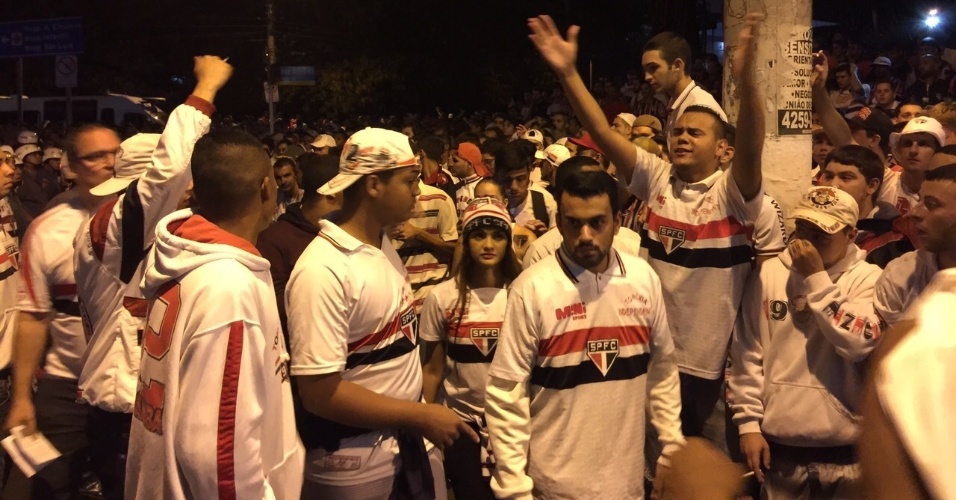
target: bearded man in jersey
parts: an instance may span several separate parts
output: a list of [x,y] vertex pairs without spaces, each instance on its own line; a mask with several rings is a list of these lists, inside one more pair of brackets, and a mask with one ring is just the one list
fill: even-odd
[[729,146],[726,123],[717,111],[707,106],[688,106],[677,119],[670,139],[671,164],[637,147],[612,129],[575,68],[578,27],[572,25],[565,40],[547,15],[529,21],[533,43],[557,76],[576,113],[597,144],[618,169],[618,178],[636,198],[647,202],[649,212],[641,236],[642,253],[660,277],[680,370],[683,432],[689,436],[699,436],[718,399],[733,324],[752,265],[753,228],[763,205],[761,157],[765,131],[764,115],[755,76],[756,58],[755,42],[762,15],[748,14],[734,59],[734,74],[738,79],[741,98],[733,167],[723,172],[718,168]]
[[254,248],[258,235],[273,217],[278,190],[268,158],[255,138],[238,130],[227,129],[210,133],[196,143],[191,160],[196,208],[174,212],[158,222],[155,241],[142,282],[149,305],[130,439],[125,498],[159,499],[238,498],[297,499],[301,491],[304,451],[297,435],[287,366],[288,354],[282,335],[268,261]]
[[645,260],[618,252],[611,246],[620,224],[617,183],[604,171],[579,171],[566,178],[559,193],[559,224],[563,239],[560,250],[523,272],[511,287],[495,356],[489,371],[485,412],[496,462],[492,488],[499,499],[560,498],[590,499],[643,497],[645,406],[650,407],[650,421],[657,429],[664,451],[660,464],[683,442],[678,416],[681,406],[677,367],[659,280]]

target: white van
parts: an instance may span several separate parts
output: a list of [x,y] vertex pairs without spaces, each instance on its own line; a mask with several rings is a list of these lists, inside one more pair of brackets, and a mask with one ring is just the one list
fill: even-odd
[[[138,129],[142,129],[149,125],[164,126],[168,115],[157,106],[155,102],[163,99],[138,97],[119,94],[108,94],[104,96],[72,96],[73,123],[82,123],[97,122],[118,127],[125,124],[131,124]],[[66,120],[66,96],[55,97],[23,97],[24,122],[40,129],[46,121],[61,122]],[[17,122],[17,96],[0,96],[0,122]]]

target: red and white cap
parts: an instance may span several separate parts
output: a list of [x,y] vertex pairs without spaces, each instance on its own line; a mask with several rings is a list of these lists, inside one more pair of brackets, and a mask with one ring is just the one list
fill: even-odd
[[341,192],[364,176],[384,171],[420,165],[420,159],[413,153],[407,136],[399,132],[377,128],[367,128],[352,135],[344,144],[339,163],[339,174],[316,191],[323,195],[331,195]]
[[555,167],[557,167],[566,160],[570,158],[570,152],[567,147],[557,144],[553,144],[545,148],[544,152],[546,157],[545,159]]
[[900,133],[894,133],[890,134],[890,146],[891,150],[895,151],[902,136],[918,133],[927,133],[936,138],[940,147],[945,146],[946,142],[945,132],[940,122],[933,118],[924,116],[915,118],[909,121]]
[[465,236],[473,230],[482,227],[493,227],[502,230],[510,235],[512,219],[507,209],[503,203],[495,198],[486,197],[472,199],[463,211],[461,216],[462,226],[462,235]]

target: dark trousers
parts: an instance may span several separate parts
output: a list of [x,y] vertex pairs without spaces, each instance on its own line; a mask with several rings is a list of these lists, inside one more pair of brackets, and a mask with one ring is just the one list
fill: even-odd
[[[444,450],[444,459],[445,473],[449,481],[456,500],[494,500],[495,498],[490,486],[490,477],[482,476],[481,451],[481,445],[463,436],[455,440],[453,444]],[[477,426],[471,425],[477,434],[479,430]]]
[[720,396],[723,380],[719,378],[715,380],[710,380],[698,377],[681,372],[679,374],[681,398],[681,419],[683,435],[687,437],[701,436],[706,422],[711,415]]
[[132,414],[112,412],[93,407],[88,432],[90,442],[90,450],[93,468],[102,485],[103,495],[106,500],[122,500],[124,495],[126,466]]
[[89,406],[76,402],[77,380],[48,377],[38,379],[34,400],[37,428],[62,455],[33,475],[32,499],[72,499],[78,497],[81,485],[88,480],[91,468],[86,430],[89,419]]

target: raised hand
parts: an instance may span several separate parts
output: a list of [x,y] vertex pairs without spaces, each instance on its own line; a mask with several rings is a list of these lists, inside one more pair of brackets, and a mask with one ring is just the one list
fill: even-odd
[[737,46],[735,50],[732,69],[735,77],[740,78],[744,76],[752,75],[752,69],[755,68],[756,48],[756,41],[759,36],[759,30],[764,20],[765,16],[761,13],[752,13],[747,13],[744,20],[745,24],[739,33]]
[[226,60],[222,59],[217,56],[205,55],[194,57],[194,74],[197,79],[196,89],[193,94],[206,100],[212,102],[216,94],[226,83],[230,78],[234,69]]
[[817,86],[821,87],[825,86],[828,76],[829,68],[827,58],[823,51],[813,54],[812,63],[813,69],[811,79],[811,84],[816,87]]
[[546,15],[528,19],[528,25],[531,31],[529,37],[547,64],[558,74],[569,74],[576,70],[575,65],[578,48],[577,36],[580,30],[579,26],[573,25],[568,28],[566,39],[562,37],[551,17]]

